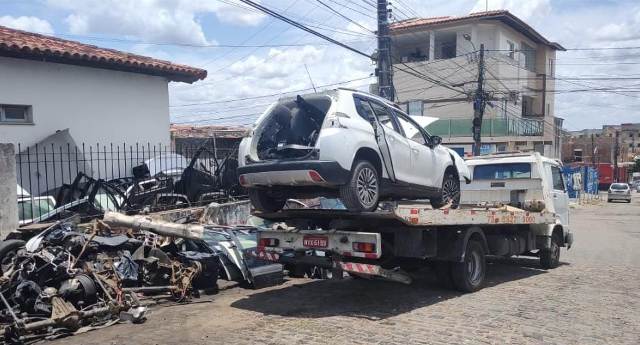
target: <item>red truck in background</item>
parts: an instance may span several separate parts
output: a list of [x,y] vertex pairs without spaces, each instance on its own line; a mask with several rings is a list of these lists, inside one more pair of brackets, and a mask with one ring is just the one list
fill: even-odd
[[616,182],[614,178],[615,176],[614,165],[610,163],[598,163],[599,188],[601,190],[607,190],[612,183],[617,182],[627,182],[628,178],[628,171],[627,167],[618,167],[618,178]]

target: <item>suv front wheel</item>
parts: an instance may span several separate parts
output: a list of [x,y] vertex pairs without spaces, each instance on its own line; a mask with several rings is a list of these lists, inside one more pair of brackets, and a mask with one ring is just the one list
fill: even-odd
[[450,208],[455,209],[459,207],[460,201],[460,182],[457,176],[450,171],[446,171],[443,179],[441,191],[441,195],[439,197],[431,199],[430,202],[434,209],[438,209],[443,207],[448,204],[450,204]]
[[374,211],[377,207],[380,194],[380,181],[378,173],[375,167],[368,161],[362,160],[356,162],[352,171],[351,177],[347,184],[340,187],[340,198],[348,210],[360,212],[365,211]]

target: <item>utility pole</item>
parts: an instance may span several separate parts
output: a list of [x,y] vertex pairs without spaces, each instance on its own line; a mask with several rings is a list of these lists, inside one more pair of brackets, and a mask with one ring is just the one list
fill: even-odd
[[378,87],[380,96],[394,102],[395,99],[393,83],[393,76],[391,56],[391,39],[388,19],[389,15],[388,4],[388,0],[378,0],[377,3],[378,30],[377,29],[378,47],[377,62],[376,75],[378,79]]
[[474,142],[474,147],[473,152],[474,156],[480,156],[481,140],[481,133],[482,121],[486,104],[486,97],[484,89],[484,44],[481,44],[479,53],[477,90],[476,90],[473,104],[474,112],[474,117],[472,123],[473,125],[472,130]]
[[619,178],[618,159],[620,149],[619,146],[619,131],[616,131],[615,135],[614,152],[614,181],[612,182],[618,182]]

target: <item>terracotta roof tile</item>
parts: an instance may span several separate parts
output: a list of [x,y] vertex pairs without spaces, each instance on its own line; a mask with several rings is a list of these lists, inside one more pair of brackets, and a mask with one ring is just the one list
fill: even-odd
[[206,70],[139,55],[77,42],[0,26],[0,56],[42,60],[61,63],[124,71],[145,74],[163,76],[172,81],[193,82],[206,78],[207,72]]

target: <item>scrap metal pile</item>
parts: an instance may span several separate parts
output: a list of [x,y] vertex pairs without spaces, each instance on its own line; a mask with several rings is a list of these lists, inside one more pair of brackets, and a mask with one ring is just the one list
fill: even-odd
[[10,240],[2,242],[0,249],[2,253],[0,284],[0,337],[4,343],[22,343],[59,337],[123,321],[138,323],[144,321],[146,299],[168,298],[178,301],[185,301],[198,294],[199,290],[216,291],[219,266],[218,256],[205,243],[184,238],[163,238],[151,232],[112,227],[101,221],[95,221],[85,228],[71,222],[58,222],[25,243],[19,240]]

